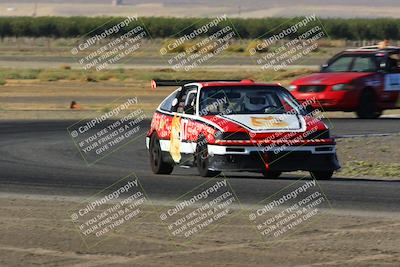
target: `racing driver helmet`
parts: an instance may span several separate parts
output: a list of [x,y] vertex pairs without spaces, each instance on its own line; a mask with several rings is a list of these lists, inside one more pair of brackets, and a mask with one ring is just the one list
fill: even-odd
[[246,94],[244,98],[244,106],[245,110],[250,111],[262,111],[263,109],[266,105],[266,98],[263,96],[259,94],[249,93],[251,94]]

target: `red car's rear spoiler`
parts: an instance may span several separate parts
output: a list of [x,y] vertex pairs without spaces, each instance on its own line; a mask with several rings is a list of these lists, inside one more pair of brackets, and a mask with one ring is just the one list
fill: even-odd
[[157,87],[164,86],[182,86],[189,83],[200,82],[220,82],[218,81],[225,82],[240,82],[243,80],[219,80],[213,79],[215,80],[151,80],[151,86],[153,89]]

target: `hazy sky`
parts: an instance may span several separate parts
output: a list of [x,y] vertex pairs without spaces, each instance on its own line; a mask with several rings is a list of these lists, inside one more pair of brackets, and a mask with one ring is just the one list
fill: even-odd
[[[185,4],[230,5],[236,5],[240,4],[244,6],[248,6],[254,4],[260,5],[264,7],[270,5],[276,6],[289,5],[316,4],[314,5],[355,5],[380,6],[385,5],[396,6],[400,6],[400,0],[245,0],[247,1],[239,0],[123,0],[124,3],[131,4],[161,3],[170,4]],[[0,0],[0,3],[71,3],[88,4],[92,3],[96,4],[103,3],[103,4],[112,2],[112,0],[40,0]]]
[[[298,16],[313,13],[320,17],[343,17],[347,18],[356,17],[391,17],[400,18],[400,0],[245,0],[134,0],[123,0],[124,6],[116,7],[111,6],[112,0],[0,0],[0,16],[29,16],[33,14],[40,16],[56,15],[58,16],[85,15],[89,16],[106,15],[123,15],[135,13],[144,16],[212,17],[221,14],[226,14],[233,17],[255,17],[253,18],[276,16]],[[36,6],[32,3],[38,3]]]

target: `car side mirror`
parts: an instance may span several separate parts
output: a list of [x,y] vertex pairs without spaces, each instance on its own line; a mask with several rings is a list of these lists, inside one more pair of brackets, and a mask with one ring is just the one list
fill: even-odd
[[387,66],[385,62],[381,62],[379,65],[379,70],[383,72],[387,71],[387,68],[386,70]]
[[171,104],[172,104],[172,107],[175,107],[178,103],[178,99],[176,98],[174,98]]
[[323,72],[324,72],[329,65],[325,63],[326,64],[322,64],[320,68],[320,71]]

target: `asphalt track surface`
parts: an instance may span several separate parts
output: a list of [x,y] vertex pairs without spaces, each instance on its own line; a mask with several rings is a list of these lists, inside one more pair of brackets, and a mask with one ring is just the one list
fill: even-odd
[[[140,138],[93,165],[89,166],[84,162],[67,131],[67,127],[76,121],[8,121],[0,123],[0,194],[10,193],[67,196],[90,196],[109,186],[122,177],[134,172],[140,180],[150,199],[155,200],[173,200],[206,181],[207,179],[197,176],[197,169],[176,168],[171,175],[153,175],[149,167],[147,151],[145,147],[144,136]],[[334,208],[355,210],[400,212],[400,178],[396,181],[378,181],[373,178],[364,180],[343,178],[336,176],[331,180],[318,182]],[[282,178],[271,180],[262,179],[262,175],[247,173],[226,173],[230,183],[242,203],[255,204],[276,192],[300,178],[286,173]],[[400,119],[385,118],[376,120],[336,119],[331,120],[332,126],[333,135],[398,133],[400,129]],[[141,135],[149,128],[149,122],[145,121],[141,126]]]

